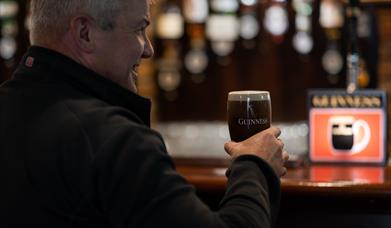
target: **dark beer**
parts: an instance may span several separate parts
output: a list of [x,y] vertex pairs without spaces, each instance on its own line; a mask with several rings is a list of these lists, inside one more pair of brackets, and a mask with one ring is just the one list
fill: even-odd
[[271,123],[271,105],[269,92],[265,91],[235,91],[229,93],[228,97],[227,108],[228,121],[229,129],[231,140],[238,142],[244,140],[257,133],[270,127]]
[[347,151],[351,150],[354,144],[354,136],[352,135],[337,135],[333,134],[332,137],[332,144],[334,148],[334,149],[338,150]]
[[348,116],[334,116],[330,118],[329,123],[332,131],[331,132],[332,145],[335,150],[338,150],[338,152],[345,152],[343,151],[349,152],[352,148],[354,144],[354,140],[353,125],[355,121],[354,117]]

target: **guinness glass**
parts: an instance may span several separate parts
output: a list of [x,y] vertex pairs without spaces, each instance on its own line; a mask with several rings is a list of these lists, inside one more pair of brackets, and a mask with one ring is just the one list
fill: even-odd
[[271,106],[270,95],[268,91],[233,91],[228,94],[227,108],[227,112],[229,129],[231,140],[237,142],[242,141],[257,133],[270,127],[271,123]]

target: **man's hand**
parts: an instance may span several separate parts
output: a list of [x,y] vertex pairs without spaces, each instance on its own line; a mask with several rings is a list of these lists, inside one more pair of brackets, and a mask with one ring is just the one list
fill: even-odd
[[286,174],[286,169],[283,164],[288,160],[289,156],[287,152],[283,150],[284,144],[278,137],[281,133],[280,129],[275,127],[271,127],[241,142],[235,142],[231,141],[226,143],[224,146],[225,151],[230,155],[233,159],[239,156],[248,154],[257,156],[261,158],[267,162],[271,166],[278,176],[282,176]]

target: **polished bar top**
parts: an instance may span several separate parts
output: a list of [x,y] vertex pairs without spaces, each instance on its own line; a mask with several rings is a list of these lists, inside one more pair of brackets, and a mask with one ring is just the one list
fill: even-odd
[[[370,227],[389,228],[391,224],[391,165],[384,166],[340,165],[305,165],[295,168],[289,168],[287,175],[281,179],[281,197],[280,208],[276,227],[295,227],[308,228],[317,227],[321,228],[336,227]],[[198,195],[210,208],[217,209],[225,191],[227,178],[225,174],[228,164],[215,164],[205,161],[176,161],[177,170],[195,187]]]
[[[288,173],[281,180],[281,188],[283,193],[298,194],[314,194],[321,195],[321,194],[346,196],[346,194],[353,195],[365,195],[369,196],[373,195],[377,197],[389,197],[391,200],[391,166],[385,166],[339,165],[308,165],[300,167],[288,169]],[[177,162],[177,170],[192,184],[199,190],[224,190],[226,183],[225,173],[226,169],[226,165],[200,165],[195,162],[194,164]]]

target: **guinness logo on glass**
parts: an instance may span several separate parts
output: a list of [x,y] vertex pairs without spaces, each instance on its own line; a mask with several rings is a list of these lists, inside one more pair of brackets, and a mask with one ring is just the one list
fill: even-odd
[[266,124],[268,123],[268,119],[249,119],[239,118],[238,120],[238,124],[241,125],[253,125],[262,124]]
[[271,121],[271,109],[270,96],[269,92],[265,91],[234,91],[229,93],[228,97],[227,108],[228,120],[230,135],[232,140],[237,142],[242,141],[261,131],[266,129],[270,127]]

